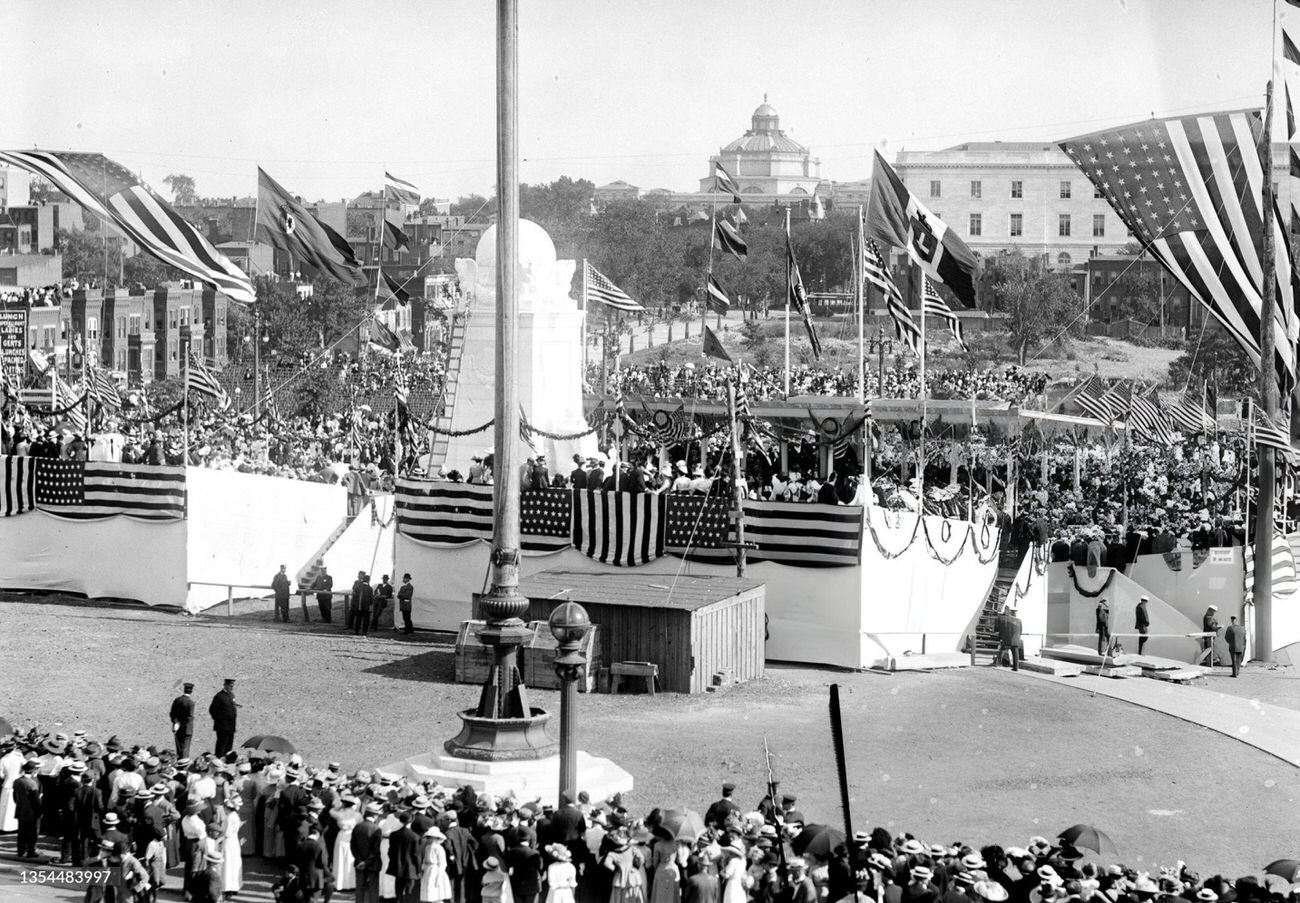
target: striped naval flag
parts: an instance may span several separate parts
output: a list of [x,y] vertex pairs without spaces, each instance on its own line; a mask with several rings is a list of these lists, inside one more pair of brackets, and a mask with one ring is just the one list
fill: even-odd
[[740,190],[736,182],[719,161],[715,161],[715,192],[732,195],[734,204],[741,204]]
[[620,311],[631,312],[643,311],[644,307],[629,296],[589,263],[584,262],[586,272],[584,282],[585,289],[584,310],[590,310],[590,301],[594,300]]
[[573,533],[573,545],[584,554],[603,563],[628,567],[641,565],[662,556],[664,544],[662,526],[663,496],[651,493],[600,492],[575,492],[576,498]]
[[134,242],[165,263],[215,287],[237,302],[252,303],[257,299],[250,278],[206,239],[173,208],[126,168],[101,154],[33,150],[0,152],[0,160],[43,177],[86,209],[125,232]]
[[69,461],[42,458],[37,462],[34,489],[35,506],[49,514],[70,519],[96,519],[119,515],[158,521],[178,520],[185,516],[186,490],[185,467],[178,466]]
[[[1263,213],[1262,207],[1263,173],[1260,143],[1263,127],[1260,111],[1248,110],[1143,122],[1081,136],[1059,144],[1108,201],[1129,230],[1200,303],[1226,328],[1258,368],[1260,357]],[[1295,285],[1286,234],[1287,219],[1274,215],[1277,357],[1273,363],[1284,398],[1296,381],[1294,346],[1300,336],[1299,291]]]

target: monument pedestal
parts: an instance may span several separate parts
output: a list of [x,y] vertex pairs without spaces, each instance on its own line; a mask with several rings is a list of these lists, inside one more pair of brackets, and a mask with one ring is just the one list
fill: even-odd
[[[510,792],[520,799],[540,798],[547,803],[559,798],[560,763],[558,755],[540,759],[508,761],[490,761],[460,758],[443,752],[434,753],[411,757],[381,768],[385,772],[401,775],[416,781],[430,780],[444,786],[459,787],[468,785],[477,791],[499,795]],[[577,754],[578,790],[587,792],[593,799],[604,799],[615,793],[632,791],[634,782],[632,775],[608,759],[593,757],[580,750]]]

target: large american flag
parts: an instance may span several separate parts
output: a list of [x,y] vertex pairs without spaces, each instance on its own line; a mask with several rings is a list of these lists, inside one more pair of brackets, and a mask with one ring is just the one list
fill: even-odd
[[462,546],[479,540],[490,541],[492,537],[493,517],[493,491],[491,485],[477,485],[444,481],[431,481],[399,479],[396,486],[395,498],[398,532],[416,541],[445,546]]
[[[1098,188],[1134,236],[1220,321],[1258,367],[1262,289],[1263,171],[1260,143],[1264,123],[1258,110],[1241,111],[1149,121],[1063,141],[1060,146]],[[1293,284],[1293,269],[1285,233],[1286,221],[1278,215],[1274,216],[1277,376],[1285,391],[1295,384],[1295,344],[1300,335],[1300,319],[1296,305],[1300,292]]]
[[[797,567],[853,566],[860,563],[864,510],[859,506],[836,506],[808,503],[746,501],[744,507],[745,540],[749,562],[767,561]],[[695,561],[724,564],[734,559],[735,528],[728,500],[685,496],[669,495],[666,547],[672,553]]]
[[574,519],[573,545],[589,557],[607,564],[630,567],[644,564],[661,556],[664,545],[662,526],[663,496],[654,493],[590,492],[576,492],[577,501]]
[[726,499],[673,492],[666,497],[665,524],[665,549],[671,553],[698,560],[729,561],[733,556],[729,538],[731,503]]
[[185,467],[178,466],[69,461],[42,458],[37,460],[34,487],[35,506],[54,516],[78,519],[93,519],[119,515],[151,520],[176,520],[185,517],[186,489]]
[[573,544],[572,524],[573,498],[574,491],[566,487],[545,488],[520,492],[520,521],[521,545],[524,550],[546,552],[559,551]]
[[590,310],[590,302],[594,300],[620,311],[629,312],[643,311],[644,307],[629,296],[621,289],[589,263],[584,262],[585,273],[584,286],[584,310]]
[[35,508],[35,480],[36,464],[39,459],[28,456],[1,456],[0,461],[0,516],[11,516],[26,513]]
[[920,330],[907,307],[875,240],[868,239],[863,242],[862,255],[862,275],[865,282],[878,288],[885,297],[888,312],[894,324],[896,337],[905,342],[913,352],[919,355],[920,339]]
[[129,170],[101,154],[33,150],[0,152],[0,160],[41,176],[88,210],[122,229],[133,241],[165,263],[214,286],[236,301],[252,304],[256,297],[250,278]]

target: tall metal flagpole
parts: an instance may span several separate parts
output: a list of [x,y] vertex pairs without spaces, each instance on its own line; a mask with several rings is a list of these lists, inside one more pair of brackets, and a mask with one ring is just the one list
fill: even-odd
[[190,369],[189,348],[189,342],[184,342],[183,347],[183,368],[182,418],[183,448],[183,464],[188,466],[189,460],[189,407],[188,403],[190,382],[189,373]]
[[858,214],[858,237],[854,252],[855,264],[855,285],[857,297],[858,361],[857,365],[859,397],[861,402],[866,403],[864,320],[865,300],[863,278],[864,211],[863,205],[859,205]]
[[790,237],[790,210],[788,205],[785,212],[785,231],[787,239],[787,250],[785,314],[784,341],[784,397],[789,399],[790,391],[790,321],[791,269],[792,263],[789,251]]
[[922,511],[924,502],[926,457],[925,452],[925,437],[928,409],[928,394],[926,368],[926,315],[924,297],[924,284],[925,274],[918,264],[911,264],[920,274],[920,335],[919,339],[920,375],[921,416],[918,452],[918,483]]

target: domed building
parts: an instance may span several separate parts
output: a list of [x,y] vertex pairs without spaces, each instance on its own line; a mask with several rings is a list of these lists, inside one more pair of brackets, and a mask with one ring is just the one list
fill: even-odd
[[819,159],[812,156],[808,148],[786,135],[780,127],[779,116],[764,95],[764,101],[752,114],[751,127],[745,134],[721,148],[718,155],[710,157],[708,175],[700,180],[700,193],[715,192],[714,165],[717,161],[735,179],[743,195],[755,195],[754,202],[785,196],[809,198],[814,195],[821,180]]

